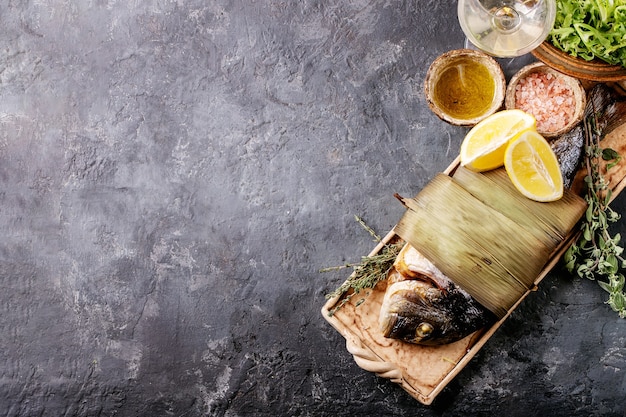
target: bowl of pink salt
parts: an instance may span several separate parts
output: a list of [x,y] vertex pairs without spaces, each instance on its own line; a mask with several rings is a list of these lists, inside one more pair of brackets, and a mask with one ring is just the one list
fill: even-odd
[[524,67],[512,77],[507,87],[504,106],[508,109],[520,109],[534,116],[537,122],[537,131],[547,138],[553,138],[562,135],[582,121],[586,104],[586,96],[584,88],[578,79],[559,72],[541,62],[537,62]]

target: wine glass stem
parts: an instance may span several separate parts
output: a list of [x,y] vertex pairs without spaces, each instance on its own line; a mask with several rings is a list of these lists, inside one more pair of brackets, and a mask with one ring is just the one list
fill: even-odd
[[508,6],[502,6],[495,11],[492,18],[492,26],[498,31],[504,33],[511,33],[516,30],[517,30],[521,23],[521,18],[516,10]]

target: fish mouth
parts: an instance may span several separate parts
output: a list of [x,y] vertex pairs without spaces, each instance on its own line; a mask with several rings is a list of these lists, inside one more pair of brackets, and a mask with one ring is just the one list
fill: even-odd
[[429,291],[440,292],[431,284],[423,281],[415,280],[406,280],[393,283],[388,288],[383,299],[379,316],[379,329],[385,338],[405,338],[401,335],[406,332],[407,323],[405,318],[415,315],[420,316],[424,314],[424,309],[431,303],[427,294]]
[[385,337],[390,337],[392,334],[398,319],[398,313],[390,313],[383,316],[379,322],[380,326],[380,330]]

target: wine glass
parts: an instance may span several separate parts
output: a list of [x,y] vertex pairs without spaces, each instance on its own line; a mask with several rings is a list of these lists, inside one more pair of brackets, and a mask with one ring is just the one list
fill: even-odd
[[556,0],[458,0],[458,17],[461,27],[469,42],[487,54],[501,58],[522,56],[535,48],[546,39],[554,24],[556,13]]

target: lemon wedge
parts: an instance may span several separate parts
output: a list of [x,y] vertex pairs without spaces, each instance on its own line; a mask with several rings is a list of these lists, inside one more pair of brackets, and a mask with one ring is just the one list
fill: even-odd
[[534,130],[527,130],[508,144],[505,153],[504,164],[508,175],[516,188],[525,196],[536,201],[547,202],[558,200],[563,196],[563,180],[558,161],[556,156],[549,144],[541,135]]
[[509,141],[524,131],[536,128],[536,121],[533,116],[521,110],[513,109],[500,111],[486,118],[474,126],[465,137],[461,145],[460,160],[461,165],[478,172],[494,169],[503,165],[505,152]]

